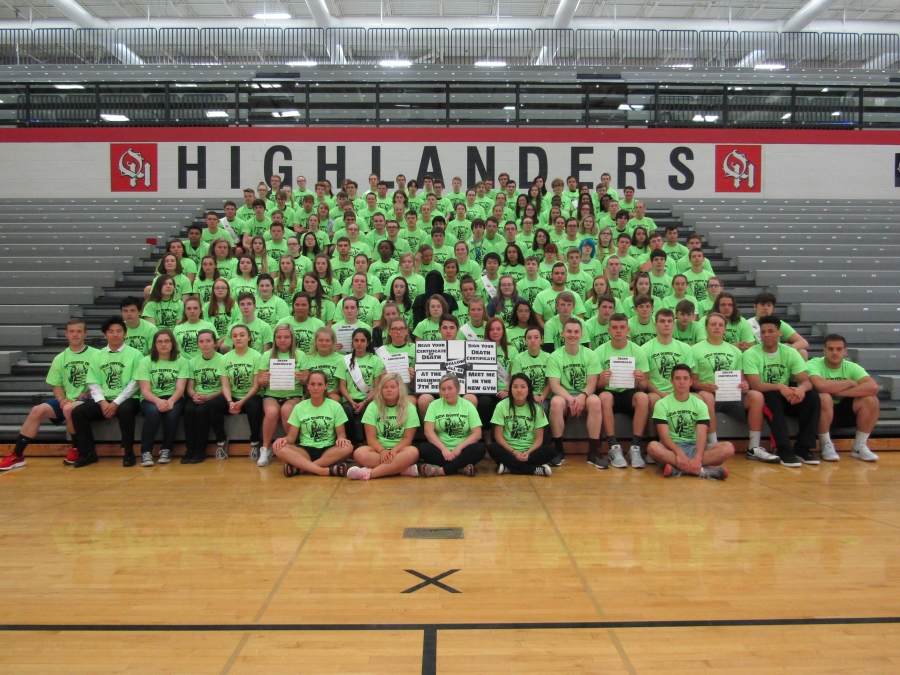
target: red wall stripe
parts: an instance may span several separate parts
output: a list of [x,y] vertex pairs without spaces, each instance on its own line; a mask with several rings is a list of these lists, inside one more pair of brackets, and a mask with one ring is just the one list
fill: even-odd
[[230,143],[251,142],[284,143],[288,142],[331,143],[413,142],[423,144],[440,142],[544,144],[548,143],[587,144],[611,143],[620,144],[657,143],[671,144],[694,143],[857,145],[900,145],[900,131],[703,129],[696,128],[656,129],[525,127],[519,128],[489,127],[456,127],[452,128],[402,127],[381,128],[367,127],[178,127],[131,127],[127,128],[28,128],[0,129],[0,143],[170,142],[175,143]]

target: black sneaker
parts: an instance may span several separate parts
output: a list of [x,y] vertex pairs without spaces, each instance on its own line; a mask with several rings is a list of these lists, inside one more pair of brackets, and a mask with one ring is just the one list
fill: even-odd
[[588,464],[593,466],[598,469],[609,469],[609,463],[607,459],[598,451],[592,454],[589,454],[587,461]]
[[808,465],[819,465],[820,462],[818,458],[816,458],[808,448],[795,448],[794,453],[801,462]]
[[132,467],[136,465],[136,455],[132,452],[126,452],[123,457],[123,467]]
[[186,451],[184,455],[181,457],[180,462],[182,464],[189,464],[193,463],[192,461],[193,457],[193,453]]
[[801,462],[794,453],[794,451],[790,449],[783,450],[777,450],[781,465],[792,468],[798,468],[802,466]]
[[553,467],[557,467],[562,465],[565,461],[564,457],[564,453],[559,453],[553,457],[549,463]]
[[79,468],[87,466],[98,462],[98,457],[95,451],[88,454],[80,454],[77,460],[73,464],[74,468]]

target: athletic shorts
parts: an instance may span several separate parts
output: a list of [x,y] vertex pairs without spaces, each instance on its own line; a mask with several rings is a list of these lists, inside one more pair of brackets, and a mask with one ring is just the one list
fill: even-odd
[[857,425],[856,416],[853,410],[853,406],[854,398],[850,397],[845,397],[840,402],[834,405],[834,417],[830,428],[853,428]]
[[633,397],[637,391],[636,389],[628,389],[623,391],[612,391],[608,392],[613,396],[613,412],[624,414],[630,416],[634,416],[634,409],[632,403]]
[[746,418],[746,411],[744,406],[745,394],[742,393],[741,397],[741,401],[731,401],[715,402],[715,411],[724,413],[730,417],[740,419],[742,420]]
[[311,461],[314,462],[320,459],[322,456],[329,448],[315,448],[311,447],[297,446],[306,452],[309,456]]
[[262,395],[263,400],[273,400],[279,404],[277,405],[282,405],[287,402],[293,400],[299,402],[302,398],[299,396],[294,396],[283,398],[276,397],[267,395]]
[[675,441],[675,444],[683,451],[686,456],[690,459],[694,458],[696,451],[696,442],[680,441]]
[[[52,408],[55,414],[55,417],[50,419],[53,424],[57,426],[64,424],[66,422],[60,402],[54,398],[46,401],[46,404]],[[83,402],[92,400],[91,397],[86,396],[75,399],[75,401]]]

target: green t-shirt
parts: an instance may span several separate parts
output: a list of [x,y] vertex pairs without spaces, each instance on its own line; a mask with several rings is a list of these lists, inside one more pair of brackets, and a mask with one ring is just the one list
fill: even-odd
[[585,331],[589,338],[589,344],[591,348],[595,350],[602,345],[610,341],[609,328],[609,323],[601,324],[596,317],[585,323]]
[[[382,312],[382,308],[381,304],[376,298],[371,295],[365,295],[362,299],[358,299],[358,321],[372,327],[374,322],[381,320]],[[343,299],[335,309],[339,316],[343,316],[342,308],[343,304]]]
[[[546,322],[557,314],[556,303],[556,298],[563,291],[556,291],[551,288],[547,288],[537,294],[532,306],[534,311],[542,316]],[[579,293],[574,293],[575,299],[575,306],[573,311],[573,315],[584,314],[585,310],[582,297]]]
[[765,352],[762,345],[757,345],[747,350],[743,355],[745,375],[759,375],[763,383],[788,385],[791,376],[806,372],[807,364],[796,350],[784,344],[779,344],[775,353],[771,354]]
[[678,261],[689,254],[687,247],[679,243],[670,246],[668,242],[665,242],[661,249],[667,254],[668,258],[673,260],[677,264]]
[[200,320],[196,323],[183,323],[176,326],[173,331],[181,354],[188,358],[192,357],[200,353],[197,342],[199,332],[205,329],[212,330],[215,335],[215,339],[218,339],[219,335],[215,327],[210,321]]
[[327,377],[326,389],[330,392],[336,390],[339,385],[338,380],[347,380],[348,376],[345,361],[341,353],[335,352],[325,357],[321,356],[316,352],[308,356],[310,370],[320,370],[324,372]]
[[706,332],[703,326],[700,322],[694,321],[690,321],[685,331],[681,331],[676,320],[673,332],[673,337],[677,340],[685,343],[689,345],[694,345],[706,338]]
[[326,397],[321,405],[317,407],[308,399],[302,401],[295,406],[288,420],[288,424],[299,429],[297,442],[301,447],[321,449],[333,447],[337,440],[336,428],[349,421],[342,406],[332,399]]
[[[837,370],[830,369],[826,363],[824,357],[819,357],[810,360],[807,364],[807,375],[812,376],[820,377],[826,380],[851,380],[857,383],[869,375],[867,371],[856,363],[844,359]],[[840,403],[844,397],[834,396],[834,403]]]
[[755,343],[755,338],[752,329],[747,319],[742,316],[738,323],[726,322],[726,329],[724,337],[725,341],[732,344],[740,342]]
[[199,353],[190,360],[191,377],[194,381],[194,391],[199,394],[210,395],[217,393],[222,389],[221,376],[228,376],[222,355],[216,352],[210,360],[205,358]]
[[[635,369],[643,372],[648,373],[650,369],[649,362],[646,354],[642,348],[632,341],[627,342],[624,348],[620,350],[615,349],[611,341],[597,348],[594,352],[598,358],[601,372],[610,369],[611,357],[635,357]],[[607,385],[606,389],[611,392],[622,391],[626,391],[624,389],[611,387]]]
[[241,276],[234,276],[228,281],[232,298],[236,301],[241,293],[250,293],[256,298],[258,294],[257,291],[257,279],[254,277],[247,279]]
[[[418,274],[414,273],[409,277],[402,277],[407,282],[409,292],[411,301],[412,301],[424,292],[424,277]],[[387,283],[384,287],[386,296],[390,296],[390,291],[394,280],[402,276],[398,274],[395,274],[390,277]]]
[[425,318],[417,324],[413,332],[413,335],[420,340],[442,340],[440,332],[440,324],[429,318]]
[[696,298],[695,305],[696,310],[697,301],[702,301],[708,296],[707,287],[708,280],[714,276],[713,273],[702,269],[700,273],[694,273],[690,268],[682,273],[687,278],[688,282],[687,294],[692,295]]
[[183,315],[184,305],[180,299],[160,302],[149,301],[143,308],[142,317],[146,319],[153,319],[157,328],[174,328],[177,321],[181,319]]
[[629,340],[640,346],[655,338],[657,333],[652,317],[646,325],[641,323],[638,316],[633,316],[629,321],[630,331],[628,336]]
[[[161,397],[172,396],[175,392],[178,379],[189,379],[191,375],[190,361],[181,356],[174,360],[159,360],[155,361],[148,355],[141,360],[136,370],[134,378],[138,381],[148,381],[151,385],[151,392],[154,396]],[[141,393],[140,398],[144,398]]]
[[267,302],[258,297],[256,303],[256,316],[267,324],[273,329],[287,317],[291,315],[290,308],[284,300],[274,294]]
[[386,450],[390,450],[398,445],[402,439],[406,429],[421,427],[416,407],[408,404],[404,418],[404,422],[402,428],[397,421],[398,412],[396,406],[391,407],[385,406],[385,420],[382,420],[379,414],[377,405],[373,401],[366,409],[362,419],[363,424],[374,426],[377,440]]
[[309,352],[313,345],[316,331],[325,326],[324,322],[312,316],[308,316],[307,320],[301,323],[296,321],[293,316],[289,316],[282,321],[293,329],[297,344],[297,348],[305,353]]
[[512,361],[510,367],[510,374],[522,373],[526,375],[532,383],[534,392],[539,395],[543,392],[546,386],[547,374],[548,366],[550,361],[551,355],[546,352],[541,350],[536,357],[531,355],[527,352],[527,348],[523,347],[523,349]]
[[250,333],[250,338],[249,347],[258,352],[262,352],[264,345],[273,344],[273,332],[271,327],[264,321],[257,317],[251,322],[247,323],[243,321],[242,315],[238,312],[238,318],[228,328],[224,344],[231,349],[234,345],[231,339],[231,329],[237,325],[242,325],[247,327]]
[[588,375],[598,375],[602,370],[597,354],[584,346],[580,346],[576,355],[570,355],[564,347],[556,350],[550,356],[546,372],[546,377],[559,379],[561,386],[570,393],[575,394],[585,389]]
[[141,354],[145,356],[150,353],[150,349],[153,345],[153,339],[159,329],[150,322],[139,318],[139,322],[136,327],[128,329],[125,333],[125,344],[138,350]]
[[47,384],[64,388],[66,398],[74,400],[88,392],[87,379],[93,356],[98,350],[89,346],[84,346],[80,352],[74,352],[68,347],[53,359],[46,380]]
[[[361,359],[355,359],[355,363],[359,368],[364,383],[373,388],[375,378],[380,376],[385,370],[382,360],[377,356],[373,354],[368,354]],[[357,386],[350,372],[349,365],[349,354],[344,357],[347,365],[347,378],[346,376],[347,389],[352,399],[357,402],[364,400],[367,396]]]
[[224,305],[219,305],[216,315],[211,316],[209,312],[209,302],[203,308],[203,313],[204,319],[214,325],[216,333],[220,337],[227,334],[229,327],[240,320],[241,315],[236,303],[233,307],[231,312],[226,312]]
[[[370,271],[367,275],[367,284],[366,293],[370,295],[381,294],[386,294],[386,293],[378,277]],[[335,290],[335,295],[341,294],[346,295],[352,295],[352,282],[353,276],[347,278],[339,291]]]
[[523,406],[513,405],[508,397],[500,401],[495,408],[491,421],[494,425],[502,425],[504,438],[513,450],[517,452],[527,452],[534,443],[536,430],[548,426],[548,422],[541,406],[534,403],[534,415],[527,405]]
[[398,270],[398,262],[392,259],[385,263],[380,260],[373,262],[369,269],[369,274],[377,278],[383,290],[383,295],[390,295],[390,287],[385,285],[389,279],[397,274]]
[[529,304],[533,304],[536,298],[539,293],[550,288],[550,283],[539,275],[535,280],[529,280],[527,276],[517,282],[516,286],[520,296],[529,302]]
[[473,429],[482,426],[476,407],[464,398],[459,397],[456,404],[452,407],[442,398],[438,398],[431,403],[427,410],[424,421],[433,423],[435,432],[439,439],[451,452],[464,440],[471,434]]
[[654,407],[653,416],[654,423],[667,425],[670,436],[675,442],[693,442],[697,441],[696,428],[698,423],[704,423],[709,424],[710,419],[707,406],[700,398],[689,394],[686,401],[678,401],[674,395],[667,396],[659,400]]
[[614,280],[609,278],[610,293],[617,299],[624,302],[626,298],[630,297],[630,287],[628,282],[622,279],[620,274],[620,278]]
[[651,271],[649,275],[651,286],[651,294],[655,299],[662,300],[671,294],[672,290],[671,286],[672,282],[672,278],[668,275],[657,276]]
[[348,261],[341,261],[339,257],[335,257],[331,260],[331,264],[334,277],[334,289],[336,293],[340,291],[336,290],[342,288],[345,281],[353,276],[356,271],[352,254]]
[[[553,350],[559,349],[565,345],[565,338],[563,334],[563,325],[558,315],[545,322],[543,344],[553,344]],[[582,327],[582,335],[581,344],[590,346],[590,338],[585,327],[585,322],[576,316],[575,319],[578,320]]]
[[650,366],[649,375],[650,382],[657,390],[670,393],[674,390],[671,380],[672,370],[675,365],[684,364],[694,369],[695,361],[691,348],[686,344],[674,339],[667,345],[662,345],[657,337],[642,345]]
[[96,351],[92,356],[90,368],[88,372],[88,384],[96,384],[102,387],[104,398],[108,401],[112,401],[120,395],[134,378],[138,366],[143,356],[139,351],[125,344],[118,352],[111,352],[108,346]]
[[733,370],[743,370],[743,355],[739,349],[728,342],[724,342],[720,345],[712,345],[705,339],[690,347],[697,367],[695,371],[698,377],[699,382],[706,384],[715,384],[715,375],[716,371]]
[[212,295],[212,288],[215,281],[216,280],[210,279],[201,280],[198,276],[195,280],[192,287],[192,292],[200,297],[201,304],[208,303]]
[[223,364],[230,381],[232,399],[237,400],[243,398],[253,386],[261,358],[261,354],[250,347],[242,357],[234,349],[223,355]]
[[[295,381],[295,385],[293,389],[287,390],[274,390],[267,387],[263,387],[260,393],[268,396],[279,398],[285,398],[300,397],[304,394],[303,386]],[[259,362],[259,370],[268,372],[270,368],[270,363],[272,359],[287,359],[292,358],[288,352],[280,352],[276,355],[272,355],[274,350],[267,350]],[[307,355],[298,349],[295,356],[295,372],[300,372],[309,369],[309,363]]]

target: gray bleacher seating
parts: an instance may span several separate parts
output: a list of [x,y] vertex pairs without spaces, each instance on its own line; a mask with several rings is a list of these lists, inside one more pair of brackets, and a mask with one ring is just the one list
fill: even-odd
[[91,304],[99,291],[92,286],[74,286],[52,287],[31,286],[29,287],[3,287],[2,292],[2,301],[8,305],[38,305],[49,304],[82,305]]
[[843,285],[838,287],[830,286],[805,285],[795,286],[785,284],[775,286],[772,291],[781,303],[800,303],[804,302],[815,303],[879,303],[900,302],[900,288],[888,286],[849,286]]
[[33,323],[65,324],[70,318],[81,315],[82,311],[79,305],[49,305],[6,305],[0,305],[0,325],[9,324],[13,325]]
[[830,286],[858,286],[862,285],[879,286],[900,286],[900,271],[870,271],[866,269],[829,268],[823,265],[817,269],[799,269],[789,266],[779,269],[758,270],[753,274],[758,286],[799,285],[807,285],[826,284]]
[[852,302],[847,304],[827,303],[800,303],[799,315],[804,322],[849,321],[855,321],[869,323],[900,323],[900,305],[895,303],[887,304],[863,304]]
[[[132,256],[94,256],[57,256],[35,257],[21,257],[8,260],[4,269],[12,271],[45,270],[44,275],[51,271],[55,274],[99,270],[129,271],[133,269],[138,259]],[[53,278],[47,280],[53,281]]]

